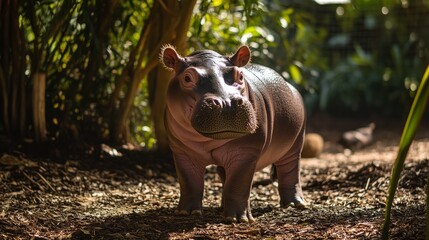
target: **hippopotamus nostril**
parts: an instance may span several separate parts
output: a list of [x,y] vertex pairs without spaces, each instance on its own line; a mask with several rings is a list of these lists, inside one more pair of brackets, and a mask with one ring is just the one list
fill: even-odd
[[238,106],[243,105],[244,102],[242,98],[236,98],[238,99],[234,99],[235,104]]
[[204,99],[204,104],[209,107],[220,108],[222,108],[222,103],[221,99],[220,99],[213,97],[206,97],[208,98]]
[[244,101],[243,98],[237,97],[236,98],[232,98],[231,100],[231,104],[230,102],[231,107],[242,107],[244,105]]

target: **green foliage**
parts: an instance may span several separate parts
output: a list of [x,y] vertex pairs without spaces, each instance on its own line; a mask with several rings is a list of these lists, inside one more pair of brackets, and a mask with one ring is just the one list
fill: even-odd
[[[147,91],[143,91],[137,95],[134,101],[134,109],[131,113],[130,119],[132,120],[130,123],[131,132],[136,142],[141,146],[149,149],[153,149],[156,143],[156,140],[152,122],[151,119],[151,114],[148,100],[149,98]],[[147,89],[147,81],[143,81],[140,88],[142,89]]]
[[395,55],[396,46],[392,47],[392,58],[398,59],[393,66],[382,65],[376,56],[364,51],[358,46],[355,54],[350,55],[343,63],[339,63],[334,69],[325,73],[321,79],[320,100],[320,109],[325,109],[333,114],[350,114],[348,115],[377,112],[387,115],[403,115],[411,102],[411,97],[414,96],[418,82],[415,74],[421,72],[420,64],[413,65],[406,59]]
[[[33,53],[29,65],[40,66],[41,70],[47,73],[46,107],[49,130],[53,138],[65,138],[69,141],[77,130],[84,139],[91,141],[107,140],[109,136],[109,125],[112,119],[108,116],[113,107],[118,107],[116,102],[109,102],[112,93],[125,65],[128,61],[132,47],[136,45],[144,20],[149,14],[151,1],[119,1],[119,5],[114,8],[110,5],[115,1],[83,1],[64,0],[60,1],[23,1],[21,19],[22,29],[26,37],[28,50]],[[147,98],[140,97],[136,102],[140,109],[134,113],[131,122],[143,121],[146,125],[150,123],[149,116],[141,117],[140,112],[148,113]],[[31,70],[26,74],[29,78]]]
[[[424,25],[416,25],[416,21],[429,14],[429,9],[427,4],[418,1],[406,6],[394,1],[378,2],[357,1],[352,5],[347,5],[343,7],[337,7],[336,11],[341,24],[341,30],[331,36],[327,43],[332,50],[329,54],[334,61],[333,68],[326,70],[321,81],[321,90],[320,109],[339,114],[353,114],[378,112],[387,115],[403,115],[407,110],[419,82],[419,76],[423,73],[426,63],[429,59],[428,47],[429,37]],[[347,54],[345,62],[343,57],[337,57],[341,52],[337,50],[353,44],[353,48],[344,48]],[[356,49],[352,53],[349,49]]]
[[[260,14],[265,12],[261,3],[255,0],[241,0],[236,2],[218,1],[200,1],[196,9],[188,35],[190,43],[190,51],[206,48],[209,48],[222,53],[233,53],[239,45],[248,42],[245,40],[252,37],[261,38],[268,32],[260,24]],[[257,25],[250,24],[255,21]],[[265,42],[262,38],[260,42]]]
[[[428,47],[429,35],[424,24],[424,16],[429,15],[429,5],[424,1],[407,2],[387,1],[380,2],[362,1],[355,1],[351,4],[339,5],[320,5],[310,1],[303,3],[284,3],[276,1],[251,2],[250,6],[241,1],[234,6],[230,3],[208,2],[202,1],[190,31],[191,49],[210,48],[224,53],[233,52],[239,44],[248,44],[252,49],[253,61],[270,66],[278,71],[289,81],[295,84],[303,94],[309,112],[320,110],[335,114],[358,115],[364,113],[381,113],[387,115],[401,115],[406,112],[419,82],[418,76],[422,74],[429,57]],[[248,7],[250,11],[244,11],[243,5]]]
[[[387,198],[387,202],[385,210],[385,220],[383,225],[382,238],[384,239],[388,239],[388,235],[390,224],[390,215],[394,197],[397,188],[400,175],[410,146],[413,140],[419,126],[422,118],[425,112],[427,105],[429,101],[429,64],[419,86],[410,111],[400,140],[398,152],[394,163],[390,180],[389,189],[389,194]],[[429,234],[429,225],[426,225],[426,234]],[[429,209],[429,205],[427,205],[427,213]]]
[[[334,114],[360,115],[374,112],[389,115],[400,115],[407,112],[409,104],[416,93],[420,78],[429,59],[429,32],[424,24],[429,12],[428,2],[423,0],[411,1],[375,1],[358,0],[342,5],[319,5],[313,1],[265,1],[249,0],[227,1],[199,1],[195,9],[188,35],[189,51],[206,48],[229,54],[234,53],[239,45],[246,44],[252,48],[253,61],[274,68],[301,91],[309,112],[324,111]],[[133,78],[126,67],[139,40],[144,23],[149,16],[154,1],[78,0],[39,1],[20,1],[19,26],[25,39],[25,77],[30,89],[32,73],[41,72],[47,73],[46,100],[47,124],[50,138],[75,138],[76,134],[89,141],[107,140],[110,134],[114,111],[118,109],[130,85],[120,77]],[[164,109],[149,109],[148,82],[143,81],[130,112],[129,129],[135,141],[151,148],[155,142],[150,112]],[[114,91],[121,84],[119,92]]]

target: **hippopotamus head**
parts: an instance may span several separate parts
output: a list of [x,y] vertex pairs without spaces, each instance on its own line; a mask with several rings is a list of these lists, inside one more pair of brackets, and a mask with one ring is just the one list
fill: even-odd
[[246,78],[242,68],[249,62],[251,57],[249,48],[245,46],[240,47],[234,55],[230,56],[224,56],[214,51],[208,50],[197,51],[185,57],[180,56],[173,47],[167,46],[162,49],[161,58],[164,66],[174,71],[175,75],[170,83],[167,95],[167,103],[169,109],[177,114],[184,114],[184,119],[199,133],[204,136],[215,139],[227,139],[240,137],[255,132],[257,125],[256,114],[249,95],[249,87],[246,82]]

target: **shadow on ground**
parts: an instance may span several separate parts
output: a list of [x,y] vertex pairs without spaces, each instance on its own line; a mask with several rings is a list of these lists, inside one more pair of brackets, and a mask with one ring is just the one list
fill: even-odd
[[72,239],[169,239],[169,234],[173,232],[178,233],[189,231],[195,228],[204,228],[211,224],[221,224],[222,220],[219,209],[205,209],[204,216],[200,217],[196,216],[178,216],[174,214],[174,209],[164,208],[150,210],[144,213],[134,213],[118,216],[109,217],[102,221],[90,224],[80,229],[72,234]]
[[[304,211],[275,209],[257,209],[257,222],[253,223],[227,224],[222,223],[222,219],[218,209],[206,209],[203,217],[187,216],[175,216],[172,209],[163,208],[149,211],[145,213],[135,213],[107,218],[103,221],[92,223],[74,232],[71,239],[220,239],[224,238],[233,239],[257,239],[270,238],[291,239],[306,235],[306,239],[326,239],[333,238],[340,239],[352,235],[361,239],[379,239],[382,220],[382,209],[367,209],[353,210],[345,208],[334,208],[330,210],[312,207]],[[410,206],[405,209],[397,210],[393,216],[395,220],[391,224],[394,229],[391,233],[391,239],[424,239],[424,206]],[[414,214],[418,211],[422,214]]]

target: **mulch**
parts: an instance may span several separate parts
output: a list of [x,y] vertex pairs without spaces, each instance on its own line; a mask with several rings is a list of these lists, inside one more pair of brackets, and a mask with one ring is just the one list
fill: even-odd
[[[97,156],[67,153],[50,156],[34,156],[20,151],[0,153],[0,239],[379,239],[392,163],[397,148],[388,142],[381,132],[372,146],[353,153],[345,152],[337,146],[334,140],[328,138],[324,153],[318,158],[302,160],[302,177],[304,194],[308,205],[307,209],[280,208],[275,182],[270,182],[270,168],[256,174],[251,196],[252,210],[257,222],[224,224],[219,207],[222,186],[213,166],[207,169],[203,216],[175,216],[174,212],[179,196],[179,188],[172,161],[143,151],[126,151],[103,145]],[[429,171],[428,162],[429,136],[421,136],[412,146],[400,182],[394,203],[390,235],[392,239],[424,239],[426,200],[425,188]]]

